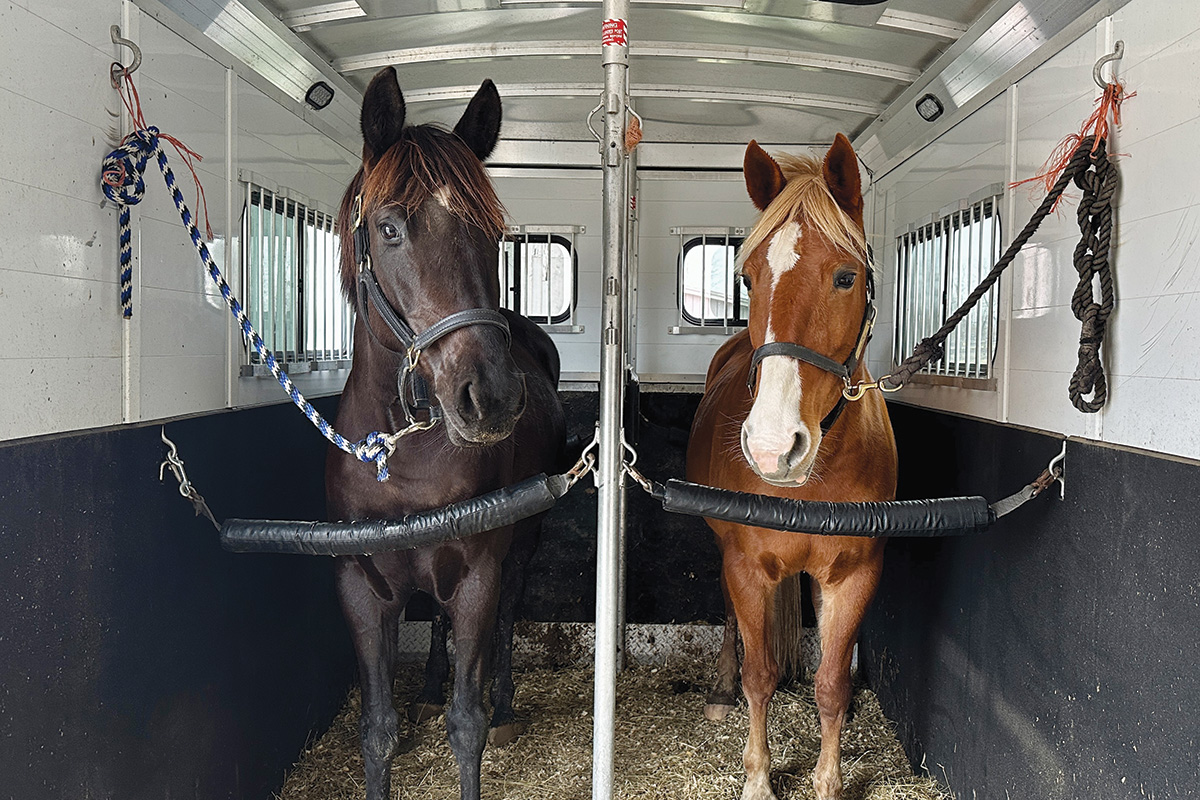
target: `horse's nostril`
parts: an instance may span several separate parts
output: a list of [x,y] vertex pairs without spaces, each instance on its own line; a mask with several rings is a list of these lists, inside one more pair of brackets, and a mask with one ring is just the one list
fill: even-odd
[[468,381],[461,387],[458,405],[459,415],[466,421],[476,421],[482,419],[483,413],[478,401],[476,385],[473,381]]
[[809,448],[809,438],[807,432],[802,430],[796,432],[793,438],[793,443],[792,447],[786,455],[786,461],[788,469],[794,469],[801,463]]

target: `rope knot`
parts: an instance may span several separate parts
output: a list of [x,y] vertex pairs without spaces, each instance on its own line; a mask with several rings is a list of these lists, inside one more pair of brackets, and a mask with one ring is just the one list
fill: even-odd
[[108,200],[123,205],[135,205],[141,201],[145,193],[144,173],[147,162],[159,149],[159,131],[156,127],[151,126],[135,131],[125,138],[119,147],[108,154],[102,162],[101,188]]
[[387,461],[395,447],[393,438],[378,431],[371,431],[361,442],[354,446],[354,455],[361,461],[365,463],[375,462],[377,470],[377,481],[384,482],[389,478]]
[[914,350],[914,355],[919,354],[925,363],[940,361],[944,356],[944,348],[940,342],[931,337],[921,341]]

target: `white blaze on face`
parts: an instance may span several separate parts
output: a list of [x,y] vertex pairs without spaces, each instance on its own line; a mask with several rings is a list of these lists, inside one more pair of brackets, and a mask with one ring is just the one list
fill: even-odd
[[797,222],[790,222],[780,228],[772,238],[768,247],[767,257],[772,276],[772,291],[777,286],[781,276],[794,267],[798,259],[798,254],[796,249],[801,237],[801,230]]
[[448,187],[442,186],[434,191],[433,196],[437,203],[449,211],[450,208],[449,202],[450,193]]
[[[760,362],[758,389],[751,411],[743,426],[742,439],[746,457],[762,476],[790,482],[800,481],[801,477],[787,460],[797,441],[797,434],[805,434],[800,412],[801,398],[801,381],[798,362],[794,359],[782,356],[771,356]],[[771,292],[775,291],[783,275],[795,266],[798,260],[797,248],[801,237],[801,229],[797,223],[791,222],[778,229],[768,245],[767,259],[771,272]],[[764,343],[776,342],[776,335],[769,315]]]

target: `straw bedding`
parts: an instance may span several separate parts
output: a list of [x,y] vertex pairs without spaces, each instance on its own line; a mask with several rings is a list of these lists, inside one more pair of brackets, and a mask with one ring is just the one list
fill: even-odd
[[[619,678],[615,764],[615,796],[628,800],[735,800],[740,794],[742,779],[741,755],[748,727],[744,704],[719,723],[706,721],[701,714],[712,666],[696,662],[627,669]],[[537,798],[590,800],[592,680],[591,668],[573,667],[565,669],[530,669],[517,674],[516,712],[530,725],[524,736],[506,747],[487,746],[483,759],[482,795],[490,800]],[[846,800],[944,800],[948,798],[931,778],[915,776],[873,692],[862,688],[855,691],[854,715],[844,731],[842,757]],[[356,688],[329,730],[306,751],[285,782],[279,800],[362,800],[364,792],[358,734],[359,694]],[[811,684],[779,691],[772,702],[769,727],[773,760],[772,781],[780,800],[812,799],[811,773],[819,751],[819,735]],[[446,738],[444,717],[413,725],[401,714],[402,751],[393,764],[393,800],[458,800],[457,770]],[[396,685],[398,707],[416,693],[422,675],[418,667],[404,667]]]

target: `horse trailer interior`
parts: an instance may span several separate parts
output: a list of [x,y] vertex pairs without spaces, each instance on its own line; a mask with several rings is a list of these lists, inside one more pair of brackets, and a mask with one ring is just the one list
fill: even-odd
[[[1194,0],[9,0],[0,10],[5,116],[1,175],[0,324],[14,349],[0,367],[0,795],[18,800],[360,798],[374,792],[368,668],[338,565],[370,561],[224,549],[212,526],[226,519],[319,521],[367,516],[325,494],[329,459],[372,488],[400,439],[337,443],[323,424],[345,425],[367,299],[345,264],[371,271],[362,188],[405,123],[436,123],[481,158],[504,213],[493,275],[505,311],[468,305],[457,322],[520,341],[519,315],[559,353],[558,397],[570,442],[560,500],[545,515],[516,617],[517,715],[529,729],[514,744],[486,746],[483,797],[827,799],[1194,798],[1200,786],[1200,400],[1200,20]],[[833,162],[848,170],[867,249],[861,359],[798,355],[768,329],[768,353],[811,363],[886,407],[898,453],[897,499],[1008,497],[1050,464],[1043,495],[979,532],[892,537],[853,648],[855,720],[829,722],[817,623],[836,614],[832,588],[768,596],[764,635],[741,621],[747,672],[717,719],[704,719],[738,636],[725,636],[730,580],[709,524],[663,510],[662,485],[684,478],[714,354],[753,326],[750,297],[781,282],[776,235],[753,286],[743,280],[764,199],[762,169],[794,178],[786,153],[811,155],[843,212]],[[1016,251],[1010,268],[897,392],[884,385],[984,277],[1043,204],[1047,165],[1070,158],[1083,123],[1101,126],[1093,163],[1119,171],[1120,187],[1101,197],[1081,179]],[[473,796],[454,764],[466,718],[449,705],[446,720],[394,721],[383,764],[395,798]],[[771,633],[771,606],[796,605],[807,663],[770,709],[771,770],[756,761],[751,663]],[[449,623],[428,590],[409,598],[385,651],[401,666],[397,703],[411,701]],[[152,138],[175,174],[165,187],[151,156],[141,203],[113,197],[134,178],[108,154]],[[1091,249],[1111,247],[1112,277],[1080,273],[1080,207],[1096,200],[1112,208]],[[762,477],[744,428],[712,446]],[[456,623],[450,649],[490,659],[494,612],[477,643]],[[412,425],[407,399],[425,341],[416,336],[396,391]],[[1093,290],[1116,299],[1106,323],[1076,319]],[[749,392],[782,370],[756,340]],[[798,486],[830,467],[814,449]],[[595,475],[567,472],[582,448]],[[236,320],[215,271],[245,308]],[[498,143],[482,132],[502,106]],[[1096,384],[1077,390],[1085,354]],[[851,386],[859,361],[877,381]],[[360,701],[368,780],[358,751]],[[450,216],[455,198],[429,189]]]

